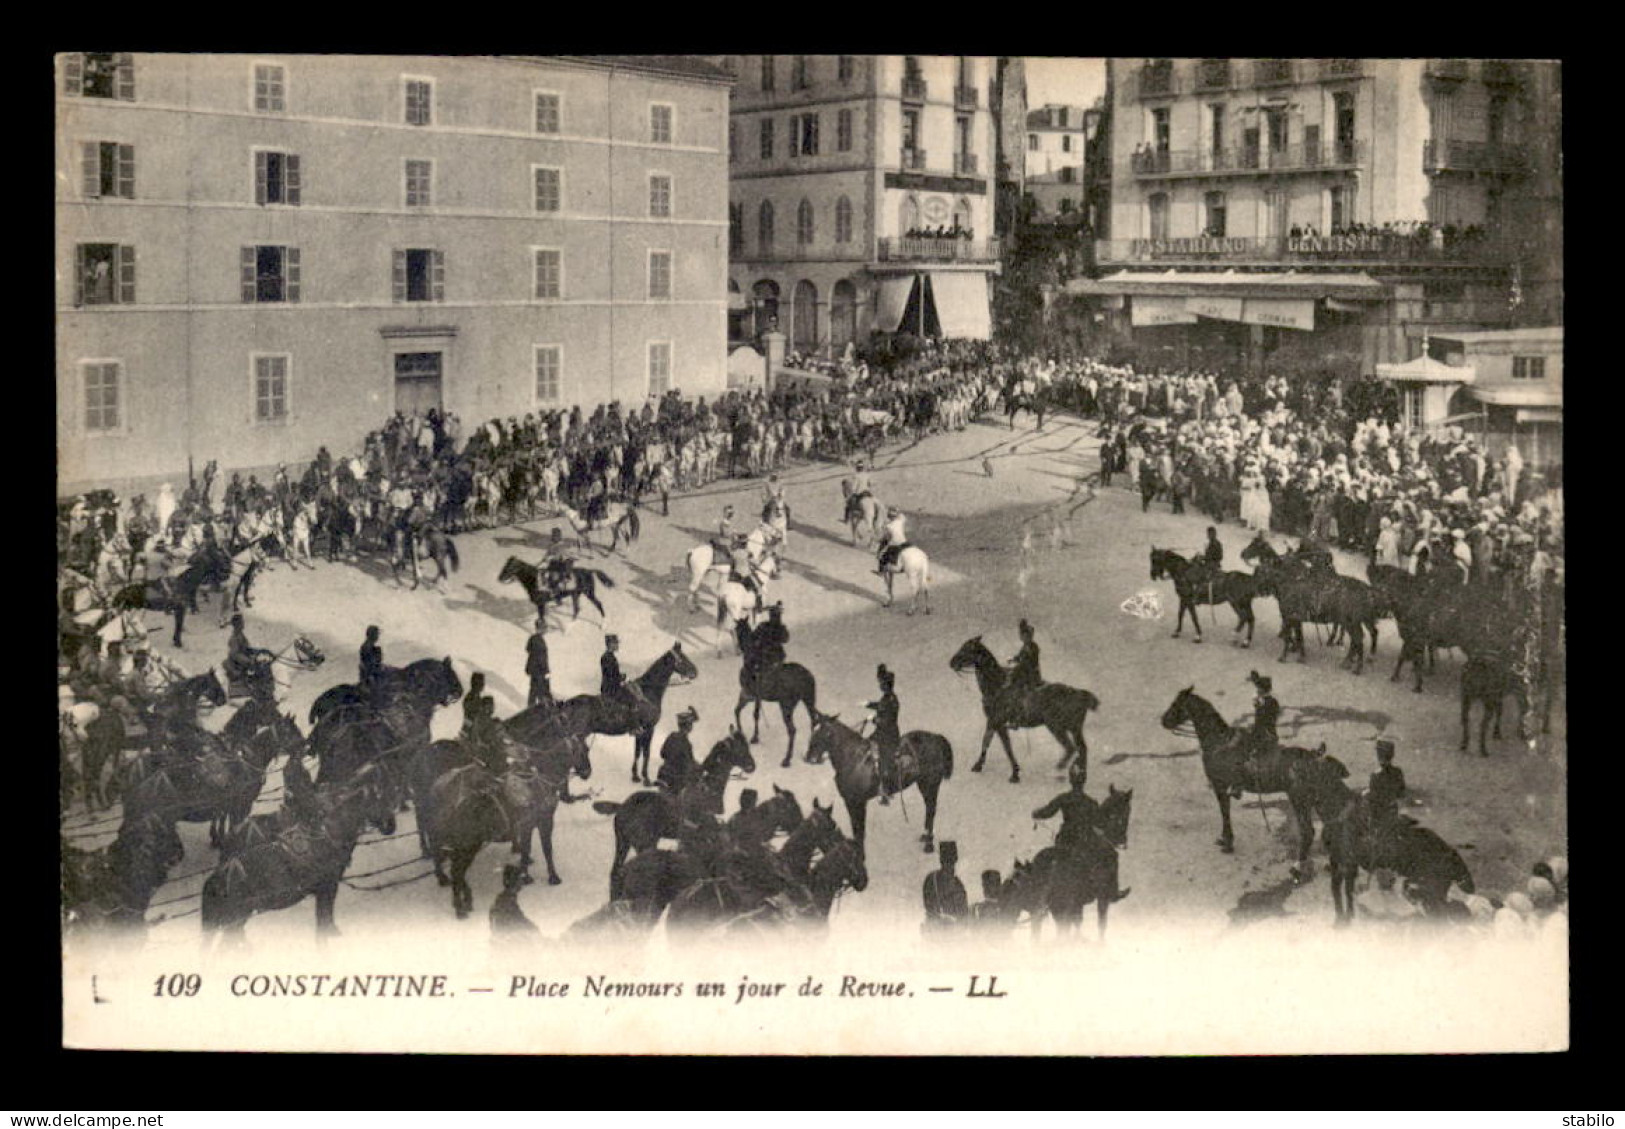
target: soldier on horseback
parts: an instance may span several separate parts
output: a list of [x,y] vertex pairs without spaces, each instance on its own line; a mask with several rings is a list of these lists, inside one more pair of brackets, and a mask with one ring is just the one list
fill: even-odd
[[1041,684],[1040,652],[1034,637],[1034,629],[1024,618],[1017,629],[1023,644],[1011,661],[1009,678],[1006,687],[1004,701],[1006,716],[1019,717],[1026,715],[1025,707],[1027,695]]
[[864,499],[872,496],[869,477],[864,460],[860,458],[855,461],[853,468],[854,472],[850,480],[851,491],[847,497],[842,519],[843,524],[848,523],[861,513],[861,504]]
[[[1082,862],[1090,851],[1115,850],[1099,832],[1101,805],[1085,793],[1086,767],[1081,759],[1073,761],[1068,771],[1069,789],[1031,813],[1034,820],[1050,818],[1057,814],[1062,815],[1062,826],[1055,839],[1055,846],[1075,862]],[[1127,897],[1132,889],[1118,889],[1110,900],[1115,902]]]
[[1370,776],[1367,794],[1367,807],[1372,843],[1373,864],[1390,866],[1397,853],[1398,838],[1402,818],[1398,809],[1400,799],[1407,793],[1403,772],[1393,763],[1397,746],[1392,740],[1383,739],[1376,741],[1376,753],[1379,764],[1378,771]]
[[483,693],[485,686],[484,672],[474,672],[470,678],[468,689],[462,703],[464,721],[459,736],[480,761],[495,775],[502,775],[507,767],[502,735],[496,723],[493,697]]
[[[1257,689],[1254,705],[1253,723],[1250,729],[1237,729],[1236,740],[1242,748],[1248,772],[1255,781],[1260,775],[1266,760],[1279,749],[1279,741],[1276,729],[1280,714],[1280,706],[1272,692],[1272,679],[1250,670],[1248,679]],[[1232,788],[1232,798],[1240,799],[1244,792],[1239,783]]]
[[911,543],[907,540],[906,527],[906,515],[896,507],[888,508],[888,520],[879,547],[878,567],[875,574],[881,576],[895,570],[898,557]]
[[678,730],[668,735],[663,744],[660,752],[661,764],[657,776],[657,784],[671,795],[678,795],[699,770],[694,757],[690,735],[698,718],[697,712],[691,705],[676,716]]
[[271,663],[275,656],[271,651],[249,645],[244,628],[244,618],[240,612],[231,617],[231,633],[228,643],[228,652],[223,667],[227,676],[228,686],[237,685],[252,696],[259,697],[268,689],[263,684],[272,680]]
[[385,670],[381,648],[379,644],[380,629],[374,624],[366,628],[366,638],[359,651],[359,688],[371,699],[376,699],[380,680]]
[[563,591],[573,565],[573,558],[568,555],[565,549],[561,531],[558,527],[553,527],[550,533],[549,541],[543,563],[543,575],[553,597],[557,598]]
[[900,705],[894,691],[896,676],[882,663],[876,671],[881,695],[877,700],[866,704],[866,708],[873,711],[873,738],[878,755],[879,800],[882,805],[889,805],[896,773],[896,754],[901,741],[899,723]]

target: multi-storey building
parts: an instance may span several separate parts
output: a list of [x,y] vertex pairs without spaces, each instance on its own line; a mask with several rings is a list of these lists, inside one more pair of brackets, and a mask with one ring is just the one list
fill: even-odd
[[999,244],[993,233],[992,59],[986,56],[713,56],[737,77],[730,112],[730,290],[748,310],[747,332],[779,328],[800,353],[837,353],[876,330],[978,338],[990,336],[989,278],[998,271]]
[[995,235],[1005,239],[1017,228],[1024,193],[1027,105],[1025,61],[1021,56],[996,57],[992,104],[995,134]]
[[1033,197],[1038,210],[1047,214],[1062,214],[1080,210],[1085,196],[1086,110],[1080,106],[1047,104],[1028,113],[1026,121],[1025,192]]
[[1094,295],[1134,346],[1174,362],[1219,361],[1286,368],[1293,358],[1352,375],[1371,375],[1376,365],[1414,358],[1425,336],[1561,319],[1561,194],[1555,140],[1560,134],[1557,63],[1447,59],[1162,59],[1110,60],[1111,237],[1096,245],[1101,278],[1073,282],[1072,292]]
[[66,54],[57,59],[57,426],[62,487],[170,478],[210,459],[243,470],[308,459],[319,445],[346,452],[392,412],[444,407],[469,424],[543,408],[614,401],[635,405],[666,388],[713,393],[725,385],[727,75],[702,61],[671,57],[200,56],[171,54]]

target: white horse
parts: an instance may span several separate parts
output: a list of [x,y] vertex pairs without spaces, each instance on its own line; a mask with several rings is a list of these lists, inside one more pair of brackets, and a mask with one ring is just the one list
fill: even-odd
[[[690,576],[689,597],[691,611],[699,612],[698,594],[708,575],[712,573],[727,574],[731,567],[731,557],[726,554],[718,554],[713,544],[709,542],[691,548],[685,559]],[[782,543],[778,531],[771,525],[764,523],[753,530],[746,538],[746,555],[753,565],[760,563]]]
[[754,594],[744,585],[731,579],[724,582],[719,591],[717,607],[717,656],[723,655],[723,637],[732,635],[731,625],[743,620],[749,620],[754,628],[754,620],[765,611],[766,603],[766,582],[776,576],[778,565],[777,556],[769,550],[761,559],[751,561],[752,572],[760,591]]
[[907,576],[913,588],[913,597],[908,614],[913,615],[923,600],[925,613],[931,614],[929,599],[930,565],[928,556],[923,549],[911,544],[902,550],[894,567],[884,570],[886,589],[885,607],[891,607],[893,600],[893,577],[899,571]]
[[311,541],[312,531],[316,521],[316,505],[314,501],[308,501],[298,506],[290,528],[290,538],[285,552],[290,564],[297,567],[301,556],[306,567],[315,570],[311,550]]

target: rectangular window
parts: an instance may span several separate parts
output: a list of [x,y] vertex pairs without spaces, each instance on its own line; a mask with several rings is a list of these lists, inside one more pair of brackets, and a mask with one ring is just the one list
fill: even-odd
[[135,303],[135,252],[133,246],[110,244],[78,244],[76,248],[76,289],[75,306]]
[[671,389],[671,378],[672,346],[670,342],[650,342],[648,351],[649,361],[649,394],[654,395],[662,395]]
[[428,207],[431,202],[432,160],[407,159],[405,163],[405,203],[407,207]]
[[561,170],[554,168],[536,167],[534,172],[535,209],[540,212],[560,212],[562,204]]
[[82,191],[86,198],[120,197],[133,199],[135,171],[133,146],[104,141],[82,143]]
[[655,218],[669,218],[672,213],[672,176],[663,174],[652,174],[649,178],[649,216]]
[[793,59],[792,90],[804,90],[809,88],[809,78],[808,57],[804,55],[795,55]]
[[536,345],[534,349],[535,399],[540,404],[555,404],[561,401],[562,346],[558,345]]
[[776,89],[775,72],[775,58],[771,55],[763,55],[761,61],[761,90],[765,92],[772,92]]
[[854,56],[842,55],[838,57],[838,79],[843,85],[851,82],[854,76]]
[[[1210,152],[1217,158],[1223,153],[1224,145],[1226,114],[1226,107],[1222,104],[1210,104],[1209,109],[1210,131]],[[1215,159],[1215,168],[1219,167],[1219,161]]]
[[1029,134],[1028,139],[1028,151],[1038,151],[1040,147],[1040,140],[1038,134]]
[[670,299],[672,295],[672,255],[670,251],[651,251],[649,255],[648,272],[648,298],[653,299]]
[[837,129],[837,150],[846,153],[852,149],[853,121],[853,111],[849,109],[843,109],[838,112]]
[[95,361],[81,364],[85,403],[85,427],[87,431],[112,431],[121,427],[120,399],[121,363],[117,361]]
[[288,413],[288,380],[289,356],[285,354],[271,355],[254,355],[254,376],[255,422],[278,422],[286,420]]
[[673,140],[673,125],[674,107],[663,104],[650,104],[650,142],[661,144],[670,144]]
[[1206,221],[1204,234],[1210,237],[1221,238],[1226,235],[1226,201],[1224,192],[1207,192],[1204,198]]
[[128,53],[76,53],[67,55],[64,61],[64,93],[73,96],[90,97],[133,101],[135,97],[133,56]]
[[770,118],[763,118],[759,124],[760,146],[760,157],[764,160],[769,160],[773,158],[775,145],[774,130],[774,120]]
[[550,92],[537,92],[535,96],[535,108],[536,132],[554,134],[561,132],[561,99],[559,94]]
[[424,126],[432,124],[432,108],[433,86],[432,80],[424,79],[403,79],[405,120],[407,125]]
[[394,302],[444,302],[444,252],[431,249],[405,249],[394,251],[392,286]]
[[240,249],[240,267],[242,300],[246,303],[299,302],[301,281],[300,254],[298,247],[261,245],[257,246],[245,246]]
[[1538,380],[1545,378],[1545,356],[1513,356],[1513,378],[1518,379]]
[[284,66],[272,64],[255,64],[253,69],[254,77],[254,110],[260,113],[282,113],[286,111],[285,93],[286,89],[286,72]]
[[1062,134],[1062,152],[1072,152],[1072,138],[1070,134]]
[[1155,151],[1159,153],[1165,153],[1169,151],[1171,143],[1171,131],[1170,110],[1166,107],[1158,107],[1152,110],[1153,139]]
[[300,158],[297,154],[259,150],[254,153],[255,167],[255,203],[294,206],[299,205],[301,190]]
[[903,148],[910,151],[917,150],[920,127],[920,113],[915,110],[905,110],[902,114],[902,132]]
[[562,298],[562,253],[559,249],[539,248],[534,251],[535,297],[540,300],[557,299]]

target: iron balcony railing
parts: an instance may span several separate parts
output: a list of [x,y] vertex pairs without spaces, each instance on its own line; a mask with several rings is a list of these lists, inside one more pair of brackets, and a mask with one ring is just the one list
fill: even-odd
[[943,238],[905,238],[881,238],[878,242],[878,260],[883,261],[981,262],[996,262],[1001,258],[1002,240],[974,240]]
[[1144,151],[1131,155],[1134,174],[1141,177],[1195,176],[1266,171],[1274,172],[1323,170],[1362,165],[1365,160],[1366,143],[1357,141],[1298,143],[1273,150],[1247,146],[1238,148],[1166,151]]
[[900,156],[901,167],[906,170],[923,170],[926,165],[926,154],[925,150],[904,147],[901,151]]
[[1237,262],[1270,261],[1303,263],[1324,262],[1433,262],[1490,263],[1507,261],[1516,250],[1509,242],[1489,236],[1469,237],[1458,236],[1447,242],[1434,235],[1378,232],[1363,235],[1278,237],[1217,237],[1209,236],[1096,240],[1096,258],[1102,263]]
[[1163,96],[1175,93],[1175,74],[1171,61],[1159,64],[1149,64],[1141,68],[1139,80],[1139,92],[1141,97]]
[[969,85],[958,85],[955,89],[955,103],[957,109],[975,110],[979,104],[979,92],[976,87]]
[[976,155],[972,153],[956,153],[955,158],[955,174],[962,176],[975,176],[978,171],[978,160]]
[[1254,83],[1258,86],[1289,84],[1294,81],[1293,61],[1289,59],[1259,59],[1254,62]]
[[1202,59],[1198,61],[1195,90],[1200,91],[1213,91],[1227,89],[1231,86],[1231,60],[1227,59]]
[[1320,75],[1322,79],[1338,79],[1360,77],[1364,72],[1363,59],[1321,59],[1320,64]]
[[1430,140],[1424,143],[1424,171],[1429,175],[1440,171],[1508,174],[1524,171],[1528,166],[1528,157],[1523,147],[1504,143]]
[[924,102],[927,96],[927,81],[920,77],[904,77],[902,84],[902,96],[905,100]]

